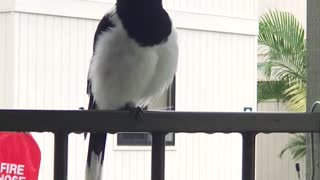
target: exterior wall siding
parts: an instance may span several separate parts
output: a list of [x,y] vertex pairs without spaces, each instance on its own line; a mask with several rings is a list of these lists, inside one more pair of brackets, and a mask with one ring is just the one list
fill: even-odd
[[[277,180],[299,180],[298,175],[295,168],[295,164],[298,163],[300,164],[301,173],[301,180],[306,180],[305,172],[306,173],[305,159],[303,158],[298,161],[292,160],[290,152],[286,152],[282,158],[279,157],[279,154],[286,145],[295,134],[281,133],[261,134],[256,137],[256,180],[271,180],[269,179]],[[278,103],[275,101],[270,101],[266,102],[257,104],[257,111],[262,112],[288,112],[288,110],[284,103]]]
[[[231,16],[247,18],[252,18],[256,16],[256,11],[257,1],[253,0],[243,0],[239,1],[229,0],[222,1],[216,0],[202,0],[198,1],[192,0],[163,0],[163,3],[164,7],[170,10],[177,10],[190,12],[205,13],[220,15],[227,16]],[[90,1],[108,3],[113,3],[117,1],[113,0],[87,0]]]
[[16,13],[16,19],[19,23],[17,29],[19,30],[18,35],[19,43],[16,48],[18,49],[17,65],[16,70],[18,77],[15,82],[19,88],[15,94],[14,108],[58,109],[75,109],[86,105],[86,86],[87,68],[89,64],[92,51],[92,34],[94,34],[97,21],[62,17],[58,17],[32,14]]
[[243,17],[251,18],[256,16],[256,9],[255,7],[257,2],[253,0],[243,0],[239,1],[229,0],[222,1],[216,0],[203,0],[199,1],[189,0],[183,1],[185,0],[178,0],[172,1],[168,0],[164,0],[164,6],[170,9],[174,9],[188,11],[204,12],[218,14],[226,16],[230,16]]
[[[93,35],[98,22],[96,18],[82,18],[52,15],[41,13],[29,13],[21,9],[13,14],[15,44],[12,48],[14,63],[12,67],[13,77],[13,84],[10,88],[10,108],[31,109],[77,109],[82,106],[86,107],[88,99],[85,93],[87,72],[91,56]],[[252,107],[255,111],[256,97],[255,93],[256,65],[256,35],[257,29],[248,28],[249,35],[242,30],[234,28],[230,25],[218,27],[208,27],[201,25],[195,29],[180,23],[179,28],[180,54],[179,68],[177,76],[177,110],[204,111],[243,111],[243,107]],[[177,179],[186,180],[207,180],[211,179],[228,180],[241,180],[241,136],[237,134],[190,134],[178,133],[176,137],[176,146],[167,148],[166,159],[166,179],[171,180]],[[116,180],[145,180],[150,179],[151,152],[149,147],[120,147],[116,145],[116,135],[110,135],[108,139],[104,178]],[[69,179],[83,180],[84,176],[85,161],[88,142],[84,140],[82,134],[71,134],[69,142]],[[39,180],[50,180],[53,174],[53,135],[49,133],[33,133],[42,151],[42,162]],[[247,23],[250,19],[252,26],[257,28],[255,20],[255,3],[251,0],[243,0],[247,9],[240,12],[229,9],[218,12],[213,12],[224,18],[232,17],[232,21]],[[210,1],[198,3],[189,1],[185,4],[178,2],[165,1],[166,7],[188,11],[201,9],[205,12],[218,5],[226,8],[231,2]],[[239,2],[234,2],[233,9]],[[227,33],[223,32],[223,27]]]
[[189,30],[183,30],[179,32],[180,45],[180,56],[179,69],[177,75],[177,106],[178,110],[198,111],[232,111],[239,112],[243,111],[244,107],[252,107],[255,111],[256,97],[256,44],[257,40],[255,36],[249,36],[216,32],[195,31]]
[[270,134],[259,134],[257,137],[256,149],[257,147],[256,156],[256,164],[257,162],[256,171],[256,179],[259,180],[299,180],[298,175],[295,169],[295,163],[299,163],[301,168],[301,180],[306,180],[305,173],[305,159],[300,159],[302,160],[296,161],[292,160],[288,151],[281,159],[278,155],[288,142],[290,138],[294,136],[293,134],[283,133],[272,133]]
[[0,93],[0,107],[4,108],[8,108],[12,107],[13,103],[13,95],[12,93],[13,83],[11,78],[15,78],[15,74],[13,73],[14,61],[14,51],[13,53],[14,47],[14,28],[13,13],[0,13],[0,25],[1,23],[0,30],[0,80],[1,84]]

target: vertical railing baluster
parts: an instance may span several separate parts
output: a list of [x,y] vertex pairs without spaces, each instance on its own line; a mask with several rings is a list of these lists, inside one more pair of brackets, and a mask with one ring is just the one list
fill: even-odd
[[67,170],[68,162],[68,133],[65,131],[59,131],[54,133],[55,137],[54,138],[54,180],[67,180],[67,174],[68,168]]
[[153,133],[152,134],[152,155],[151,180],[164,180],[165,178],[165,139],[166,133],[160,132],[155,132]]
[[244,132],[246,133],[242,133],[243,141],[242,146],[243,144],[242,151],[242,180],[255,180],[255,143],[256,133],[254,132]]

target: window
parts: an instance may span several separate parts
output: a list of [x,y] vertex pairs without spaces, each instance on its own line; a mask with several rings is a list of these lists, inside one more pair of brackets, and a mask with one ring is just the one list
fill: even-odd
[[[146,146],[151,145],[152,139],[152,138],[151,134],[143,132],[139,133],[129,133],[123,132],[125,133],[118,133],[117,136],[117,145],[120,146]],[[172,85],[168,90],[167,92],[162,95],[159,99],[149,106],[148,105],[148,109],[161,110],[166,110],[164,109],[171,110],[175,110],[175,80],[174,80]],[[174,133],[168,133],[166,136],[166,145],[171,146],[175,145],[175,137]]]
[[[118,133],[117,140],[118,147],[119,146],[144,146],[151,145],[152,139],[152,138],[151,134],[147,133]],[[167,134],[165,139],[166,141],[166,145],[171,146],[175,145],[175,137],[174,133],[170,133],[168,134]]]

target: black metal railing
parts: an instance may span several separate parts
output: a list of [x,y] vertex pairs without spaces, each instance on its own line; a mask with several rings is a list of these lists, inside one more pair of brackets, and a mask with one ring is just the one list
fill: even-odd
[[97,131],[113,133],[120,132],[149,132],[153,135],[152,150],[152,180],[164,180],[165,150],[165,134],[169,132],[178,132],[195,133],[199,132],[210,133],[220,132],[225,133],[237,132],[242,134],[243,140],[243,147],[242,180],[254,180],[255,174],[255,137],[257,133],[286,132],[292,133],[303,132],[320,132],[320,113],[229,113],[197,112],[158,112],[152,111],[144,112],[142,121],[133,120],[129,112],[119,111],[58,111],[36,110],[0,110],[0,131],[18,131],[53,132],[55,136],[54,180],[67,180],[68,134],[72,132],[86,132]]

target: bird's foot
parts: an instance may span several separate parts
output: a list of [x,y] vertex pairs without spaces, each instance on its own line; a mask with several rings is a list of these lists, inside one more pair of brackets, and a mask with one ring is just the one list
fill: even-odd
[[133,117],[137,120],[142,120],[143,110],[141,107],[136,107],[132,106],[129,104],[127,104],[124,109],[124,110],[128,110]]
[[132,115],[133,115],[136,120],[142,120],[143,113],[143,109],[140,107],[136,107],[130,110],[130,111]]

